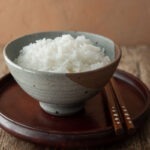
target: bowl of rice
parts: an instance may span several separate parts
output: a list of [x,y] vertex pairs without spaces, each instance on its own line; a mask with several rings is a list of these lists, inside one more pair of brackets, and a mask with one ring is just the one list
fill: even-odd
[[110,39],[103,36],[91,33],[84,32],[64,31],[55,31],[51,32],[44,32],[27,35],[18,38],[8,43],[5,47],[3,52],[6,63],[12,75],[21,88],[29,95],[35,99],[39,101],[39,106],[47,113],[59,116],[64,116],[73,114],[83,109],[85,104],[87,100],[93,96],[102,89],[112,76],[116,69],[120,60],[121,56],[121,51],[115,43]]

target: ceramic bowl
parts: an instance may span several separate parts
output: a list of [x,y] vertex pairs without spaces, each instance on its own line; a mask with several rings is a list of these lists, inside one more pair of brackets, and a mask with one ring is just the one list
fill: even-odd
[[[113,74],[117,67],[121,57],[121,52],[117,45],[111,40],[103,36],[95,34],[83,32],[63,31],[56,31],[52,32],[48,32],[36,33],[20,37],[12,41],[6,45],[3,52],[6,63],[12,75],[16,81],[25,92],[36,100],[38,100],[40,105],[42,109],[48,113],[55,115],[61,116],[70,115],[79,111],[84,107],[85,101],[93,96],[104,87],[104,86],[109,80]],[[111,63],[101,68],[94,70],[85,72],[73,73],[65,73],[45,72],[33,70],[28,70],[30,69],[23,68],[18,65],[14,63],[14,59],[18,57],[20,49],[26,45],[39,39],[46,38],[54,38],[64,34],[70,34],[74,37],[81,35],[83,35],[87,38],[94,42],[95,45],[105,48],[105,53],[111,58]]]

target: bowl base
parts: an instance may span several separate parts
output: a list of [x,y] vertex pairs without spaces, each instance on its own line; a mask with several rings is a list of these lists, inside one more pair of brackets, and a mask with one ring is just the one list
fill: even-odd
[[81,104],[73,105],[64,105],[50,104],[42,102],[39,102],[41,108],[46,112],[53,115],[58,116],[66,116],[71,115],[80,111],[81,110],[82,110],[84,105],[80,103]]

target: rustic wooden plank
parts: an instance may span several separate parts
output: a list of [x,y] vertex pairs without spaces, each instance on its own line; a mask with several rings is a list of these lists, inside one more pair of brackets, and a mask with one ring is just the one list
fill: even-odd
[[127,47],[122,47],[122,58],[120,63],[119,68],[131,73],[138,77],[150,88],[150,77],[149,79],[150,73],[150,47],[148,46],[144,46],[144,45],[142,46],[131,47],[125,48]]
[[[122,47],[122,58],[120,64],[118,68],[129,72],[140,78],[150,89],[150,46],[135,46],[133,47]],[[148,118],[148,119],[144,124],[143,128],[134,136],[125,141],[106,147],[97,148],[97,150],[149,150],[150,148],[150,118]],[[13,136],[7,133],[2,129],[0,127],[0,150],[46,150],[50,150],[54,148],[52,148],[40,146],[35,144],[24,141]],[[1,77],[7,73],[8,73],[8,70],[5,64],[2,53],[2,47],[0,50],[0,77]]]

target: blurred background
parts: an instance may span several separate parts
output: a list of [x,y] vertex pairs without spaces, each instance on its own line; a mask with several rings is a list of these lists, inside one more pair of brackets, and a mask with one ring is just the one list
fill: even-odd
[[92,32],[104,35],[111,38],[119,44],[124,45],[149,44],[150,42],[150,0],[0,0],[0,46],[11,40],[19,36],[30,33],[35,32],[53,30],[76,30]]

